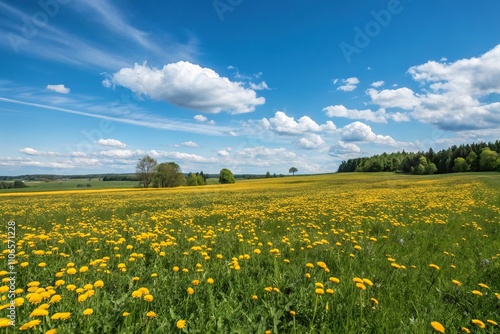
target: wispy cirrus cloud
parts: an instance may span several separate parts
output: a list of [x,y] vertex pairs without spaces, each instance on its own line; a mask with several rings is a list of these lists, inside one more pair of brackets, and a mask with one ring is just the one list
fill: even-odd
[[149,128],[178,131],[219,136],[223,136],[232,129],[226,127],[206,124],[200,124],[194,128],[191,122],[184,122],[151,115],[141,114],[125,114],[128,118],[123,116],[121,117],[94,113],[66,108],[17,100],[0,97],[0,102],[2,102],[21,105],[67,113],[82,116],[103,119],[115,122],[129,124]]

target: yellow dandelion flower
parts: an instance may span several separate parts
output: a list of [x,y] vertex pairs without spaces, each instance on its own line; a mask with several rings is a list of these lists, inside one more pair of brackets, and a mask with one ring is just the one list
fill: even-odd
[[256,295],[252,295],[251,298],[253,300],[257,300],[258,298],[258,296]]
[[22,325],[19,329],[21,330],[25,330],[29,329],[34,328],[41,323],[41,321],[37,319],[36,320],[32,320]]
[[197,279],[196,279],[192,281],[192,284],[195,286],[199,285],[200,281]]
[[471,333],[471,331],[466,327],[461,327],[461,331],[467,333]]
[[482,320],[476,319],[472,319],[472,321],[471,322],[481,328],[485,328],[486,327],[484,323],[485,322],[480,321]]
[[51,317],[52,320],[66,320],[70,318],[71,314],[70,312],[60,312],[53,314]]
[[479,283],[478,285],[483,288],[488,289],[489,289],[489,286],[483,283]]
[[374,305],[378,305],[379,303],[379,301],[378,300],[374,298],[370,298],[370,300]]
[[148,311],[146,314],[147,317],[152,318],[154,318],[158,315],[153,311]]
[[78,271],[74,268],[70,268],[65,272],[69,275],[75,275],[77,272]]
[[132,297],[135,298],[141,298],[143,294],[142,291],[138,290],[136,290],[132,292]]
[[338,284],[340,281],[338,278],[334,277],[330,277],[329,280],[330,282]]
[[324,288],[324,285],[322,283],[318,282],[316,282],[315,285],[316,288]]
[[140,278],[136,276],[132,278],[132,281],[135,282],[140,280]]
[[318,289],[315,289],[315,293],[319,295],[324,295],[325,292],[324,289],[320,288],[316,288]]
[[29,287],[38,287],[40,284],[41,283],[37,281],[34,281],[30,282],[26,285]]
[[93,309],[89,308],[88,308],[86,309],[82,312],[82,314],[87,316],[93,314]]
[[42,262],[37,265],[40,267],[46,267],[46,263],[44,262]]
[[88,271],[90,269],[86,266],[82,266],[79,270],[80,273],[84,273]]
[[19,265],[22,267],[23,267],[23,268],[28,266],[30,264],[27,262],[23,262]]
[[208,284],[214,284],[214,279],[212,278],[208,278],[207,281]]
[[186,320],[181,320],[183,319],[179,320],[176,322],[176,326],[178,329],[182,329],[186,327]]
[[84,294],[79,295],[77,300],[79,301],[77,302],[83,302],[87,300],[88,299],[88,295],[86,293]]
[[260,254],[261,254],[261,250],[257,248],[255,249],[254,249],[253,253],[257,255]]
[[126,317],[130,315],[130,313],[128,312],[123,312],[122,315],[124,317]]
[[437,270],[440,270],[440,267],[438,265],[434,264],[430,264],[429,267]]
[[462,283],[459,281],[454,279],[453,278],[452,283],[458,286],[462,286]]
[[305,276],[306,278],[310,279],[311,277],[310,273],[306,273]]
[[334,294],[334,290],[330,288],[328,288],[327,290],[326,288],[326,293],[330,294]]
[[44,334],[55,334],[57,333],[57,329],[53,328],[55,329],[51,329],[45,332]]
[[41,302],[43,298],[44,297],[40,294],[37,294],[36,293],[29,295],[28,300],[28,301],[33,304],[37,304]]
[[366,278],[363,278],[363,282],[368,285],[371,286],[373,286],[373,282],[370,280]]
[[36,308],[46,310],[50,307],[50,304],[45,303],[40,305]]
[[43,317],[47,315],[48,315],[49,312],[48,311],[44,309],[36,308],[37,309],[33,310],[29,316],[30,317]]
[[488,319],[487,322],[488,323],[492,325],[496,325],[494,326],[498,325],[498,323],[492,320]]
[[312,263],[307,263],[306,266],[308,268],[314,268],[314,264]]
[[194,294],[195,290],[193,288],[189,287],[188,289],[187,287],[187,291],[188,295],[190,295]]
[[13,325],[13,324],[10,319],[6,318],[0,318],[0,328],[8,327]]
[[356,283],[356,287],[364,291],[365,289],[366,291],[366,286],[362,283]]
[[151,294],[148,294],[144,296],[143,299],[148,302],[152,302],[154,298]]
[[472,292],[474,295],[481,296],[483,295],[480,291],[476,290],[472,290]]
[[94,284],[94,288],[100,288],[104,287],[104,282],[101,280],[97,280]]
[[440,333],[445,333],[445,329],[443,325],[440,323],[436,321],[434,321],[430,323],[431,327],[436,331]]
[[317,261],[317,266],[320,268],[324,269],[328,267],[327,266],[325,262],[321,261],[319,261],[318,263]]
[[23,305],[25,300],[24,299],[23,297],[17,297],[19,298],[15,298],[14,300],[14,304],[17,308],[18,307]]

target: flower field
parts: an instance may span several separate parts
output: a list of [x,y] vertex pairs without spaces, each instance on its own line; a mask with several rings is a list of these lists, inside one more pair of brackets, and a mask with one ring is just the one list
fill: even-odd
[[[0,268],[0,326],[6,334],[24,330],[29,333],[431,333],[500,333],[500,174],[439,175],[424,177],[389,174],[353,174],[302,176],[238,182],[234,184],[166,189],[122,189],[0,194],[3,250]],[[15,298],[9,295],[11,271],[8,267],[7,227],[9,221],[15,221]],[[16,328],[9,327],[10,301],[15,304]]]

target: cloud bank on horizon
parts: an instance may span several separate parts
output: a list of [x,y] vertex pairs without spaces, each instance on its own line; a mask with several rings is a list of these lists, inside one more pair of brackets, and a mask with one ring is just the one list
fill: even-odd
[[[284,7],[281,17],[269,16],[270,11],[278,5],[259,1],[243,4],[220,20],[220,13],[205,15],[189,6],[189,1],[166,12],[160,2],[121,5],[112,0],[77,3],[48,0],[52,6],[0,3],[0,8],[11,16],[0,23],[0,32],[7,37],[0,41],[0,50],[6,71],[0,81],[0,115],[9,126],[0,136],[0,175],[35,173],[74,174],[112,172],[133,172],[138,159],[147,153],[160,161],[176,161],[185,172],[202,170],[214,174],[222,168],[229,168],[236,173],[285,173],[294,165],[301,173],[334,172],[340,161],[350,158],[400,150],[414,151],[445,148],[449,145],[500,139],[500,46],[494,36],[500,32],[494,15],[486,14],[480,24],[472,29],[462,21],[481,12],[482,5],[455,6],[456,16],[440,16],[447,6],[434,4],[431,13],[427,4],[400,1],[401,10],[381,32],[370,37],[370,43],[346,63],[340,46],[364,26],[358,15],[384,9],[384,5],[347,5],[343,16],[335,8],[335,4],[308,5],[309,15],[302,14],[302,5]],[[436,31],[417,29],[414,22],[427,16],[439,16],[450,29]],[[308,26],[310,36],[288,28]],[[440,39],[441,44],[427,45],[430,37]],[[262,26],[246,29],[258,17]],[[78,30],[69,24],[78,20],[82,22]],[[447,38],[459,39],[462,44],[447,42]],[[175,29],[180,21],[183,29]]]

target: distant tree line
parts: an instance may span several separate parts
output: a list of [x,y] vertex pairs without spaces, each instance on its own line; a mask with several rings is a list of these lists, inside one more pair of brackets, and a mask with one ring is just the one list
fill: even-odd
[[[140,187],[148,188],[150,186],[158,188],[185,186],[199,186],[207,184],[207,176],[202,171],[185,175],[178,164],[174,162],[169,162],[159,163],[153,158],[149,156],[145,156],[139,160],[136,166],[136,178],[139,182]],[[234,183],[235,181],[232,172],[227,169],[222,169],[219,176],[219,183]]]
[[138,181],[137,176],[132,174],[107,174],[109,175],[105,175],[102,177],[102,181]]
[[405,151],[393,153],[385,153],[368,157],[349,159],[343,162],[339,165],[338,172],[399,172],[410,173],[419,175],[426,174],[477,171],[500,171],[500,140],[494,142],[482,143],[475,143],[457,146],[455,145],[449,148],[434,152],[432,148],[425,152],[410,153]]

